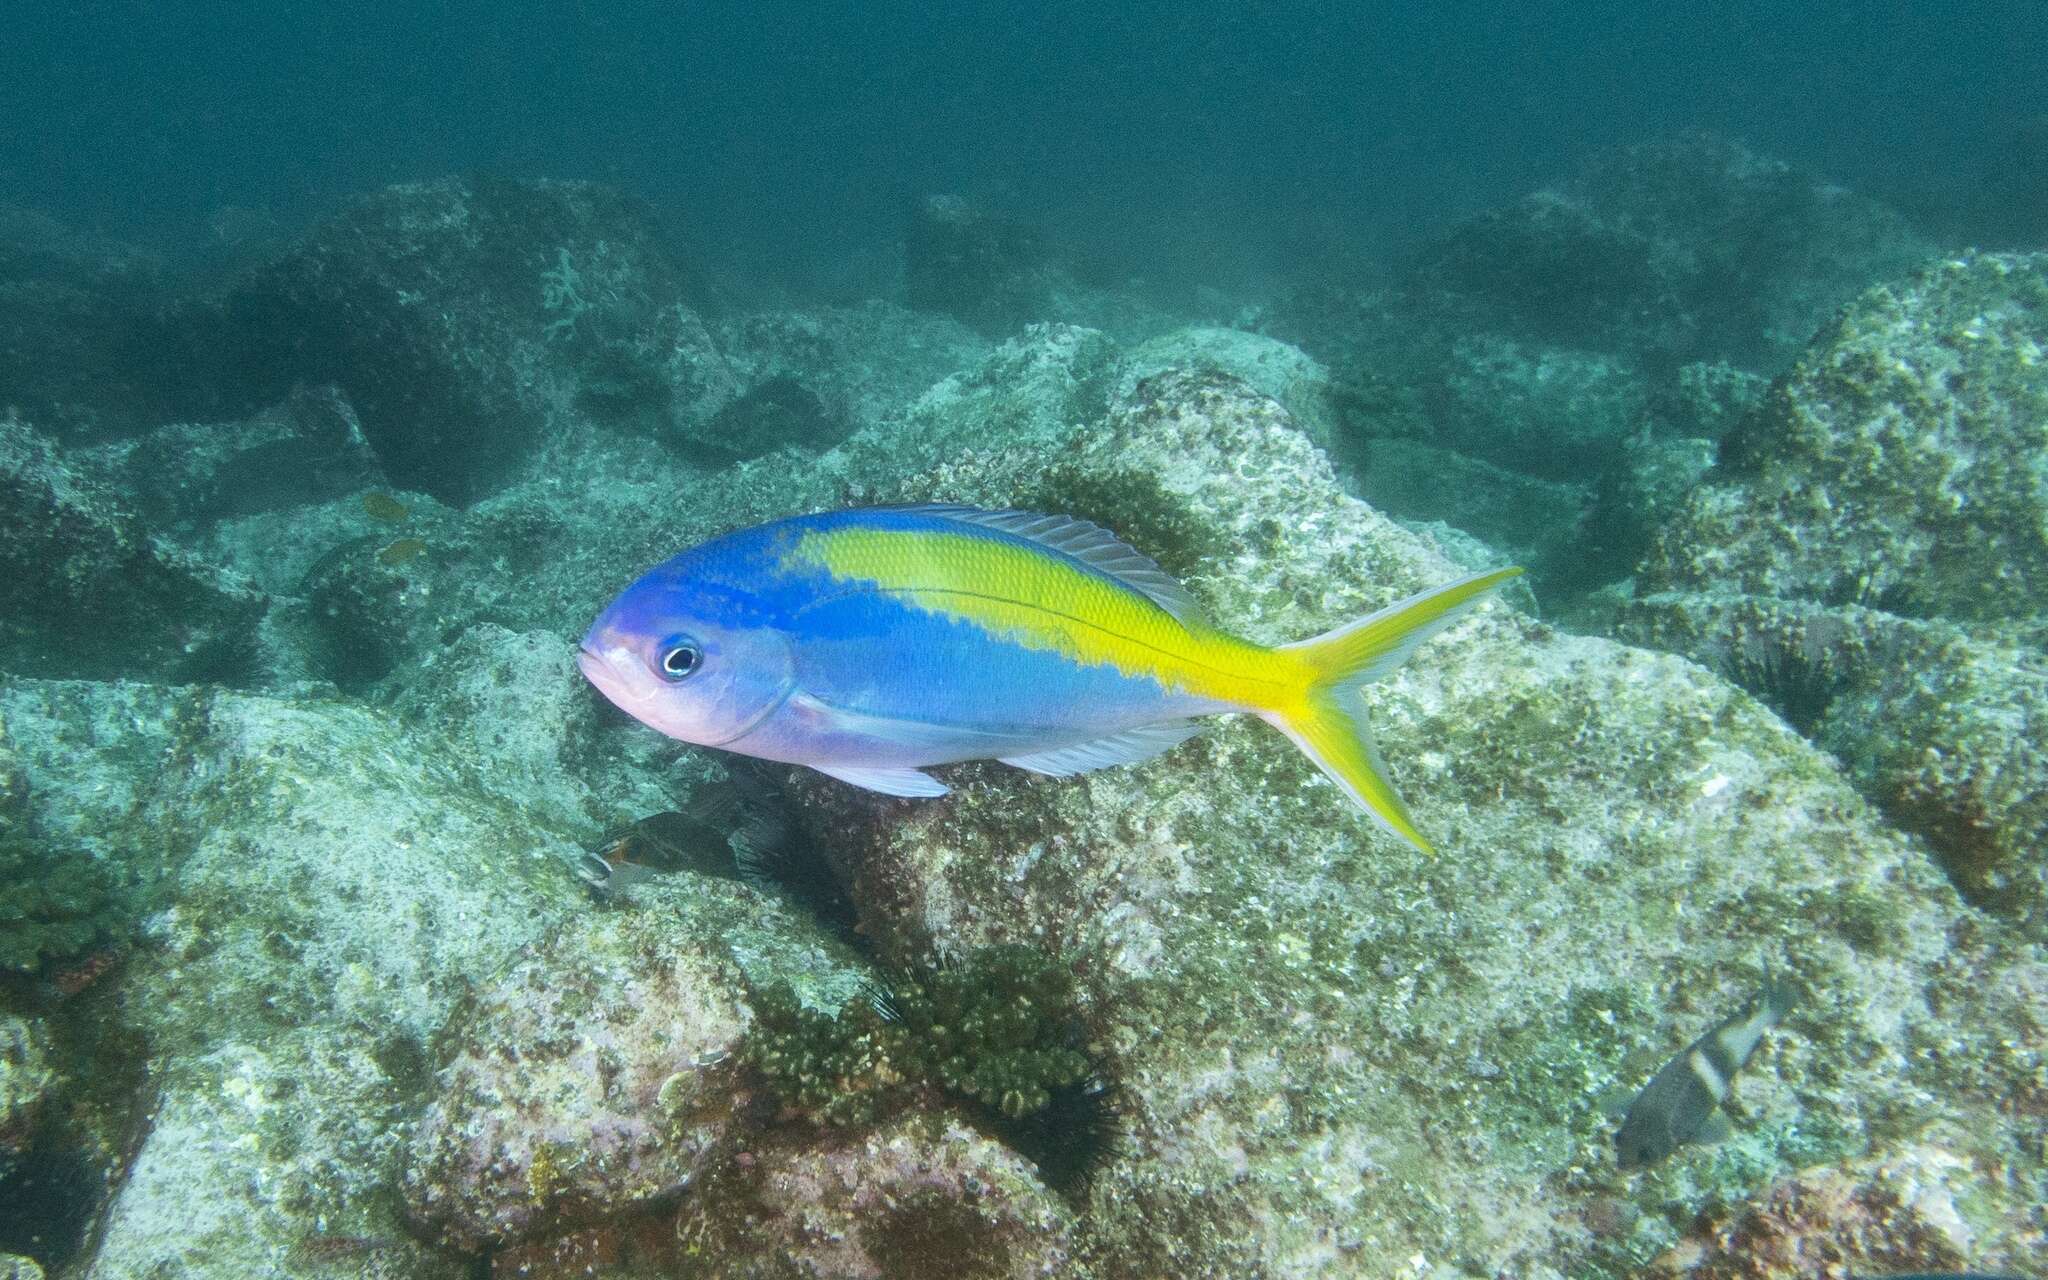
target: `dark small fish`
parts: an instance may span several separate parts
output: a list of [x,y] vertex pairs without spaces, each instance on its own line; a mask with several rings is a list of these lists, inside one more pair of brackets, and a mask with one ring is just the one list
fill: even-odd
[[1787,1014],[1795,1001],[1790,989],[1774,978],[1767,978],[1764,988],[1750,1006],[1713,1028],[1662,1067],[1633,1102],[1615,1138],[1620,1168],[1641,1168],[1663,1160],[1679,1147],[1709,1137],[1714,1123],[1726,1125],[1718,1110],[1729,1094],[1734,1076],[1753,1055],[1764,1034]]
[[403,522],[409,516],[409,507],[387,494],[373,491],[365,494],[362,499],[362,506],[366,514],[375,519],[391,523]]
[[603,898],[615,898],[637,884],[647,881],[658,873],[653,867],[627,859],[621,847],[621,841],[613,841],[597,852],[586,852],[581,855],[577,868],[578,874],[595,894]]
[[735,773],[731,782],[699,789],[690,811],[662,812],[640,819],[616,834],[596,851],[583,854],[578,874],[601,896],[612,897],[657,875],[682,871],[753,882],[752,869],[741,850],[774,845],[773,827],[781,820],[767,809],[770,801],[780,802],[779,792],[758,793]]
[[394,567],[418,558],[428,550],[427,544],[419,538],[403,538],[393,542],[381,550],[377,556],[378,561],[384,565]]
[[663,812],[638,820],[596,850],[582,855],[579,874],[600,896],[613,897],[660,874],[685,869],[705,870],[703,864],[717,860],[709,848],[716,834],[704,820],[679,812]]

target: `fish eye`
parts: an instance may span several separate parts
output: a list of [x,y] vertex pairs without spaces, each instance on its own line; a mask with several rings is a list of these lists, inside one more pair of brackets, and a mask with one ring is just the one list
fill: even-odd
[[660,661],[660,670],[671,681],[680,681],[694,672],[702,662],[702,650],[695,642],[685,637],[677,637],[664,646]]

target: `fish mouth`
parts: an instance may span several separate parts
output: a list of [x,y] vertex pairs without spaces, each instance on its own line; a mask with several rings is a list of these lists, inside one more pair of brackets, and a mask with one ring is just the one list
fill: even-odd
[[595,648],[586,640],[579,645],[576,661],[578,668],[588,681],[615,704],[627,709],[654,698],[660,689],[650,686],[635,688],[635,682],[629,677],[631,654],[624,649],[602,650]]

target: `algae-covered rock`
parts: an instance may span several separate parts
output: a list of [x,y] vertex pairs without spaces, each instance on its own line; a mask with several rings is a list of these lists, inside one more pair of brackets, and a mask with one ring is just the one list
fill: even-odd
[[[1999,1092],[2030,1070],[1994,1047],[2015,1034],[2014,1016],[1946,988],[1940,1015],[1926,1001],[1969,913],[1918,849],[1883,826],[1827,761],[1750,699],[1697,666],[1597,640],[1558,636],[1499,611],[1436,639],[1369,699],[1391,772],[1442,853],[1432,862],[1380,835],[1282,737],[1255,723],[1228,722],[1153,763],[1052,782],[991,765],[948,770],[953,796],[910,806],[818,782],[804,792],[840,845],[866,931],[889,956],[1013,941],[1050,951],[1083,975],[1087,1014],[1129,1136],[1094,1175],[1077,1229],[1095,1274],[1383,1274],[1389,1258],[1482,1273],[1629,1275],[1672,1242],[1675,1207],[1757,1186],[1773,1174],[1906,1141],[1934,1126],[1957,1127],[1982,1159],[2012,1159],[2022,1143]],[[1279,406],[1216,374],[1166,374],[1140,383],[1109,419],[1050,450],[991,451],[903,479],[904,495],[1071,510],[1111,525],[1178,570],[1226,626],[1267,642],[1305,637],[1456,572],[1424,543],[1348,497]],[[1616,1172],[1603,1105],[1752,994],[1766,965],[1795,976],[1806,1004],[1746,1073],[1739,1140],[1634,1178]],[[1993,1065],[1964,1084],[1907,1051],[1922,1029]],[[2013,1221],[2018,1196],[1986,1196],[1966,1208],[1989,1223]],[[1631,1231],[1601,1234],[1615,1204],[1635,1206]]]
[[355,1241],[398,1275],[455,1276],[463,1270],[406,1237],[392,1192],[407,1119],[431,1080],[427,1047],[471,982],[497,969],[518,946],[583,899],[564,862],[590,833],[574,815],[508,805],[475,785],[472,765],[432,730],[404,731],[390,716],[336,702],[117,685],[15,681],[3,693],[6,721],[28,771],[33,812],[40,829],[119,845],[125,858],[162,867],[170,892],[122,974],[121,1029],[153,1053],[154,1116],[99,1230],[91,1277],[302,1275],[305,1258]]
[[[78,839],[80,833],[60,817],[42,821],[29,779],[48,758],[49,747],[34,711],[17,715],[17,726],[29,741],[27,755],[9,732],[6,712],[0,709],[0,973],[34,974],[86,958],[96,948],[110,949],[123,942],[141,908],[140,884],[148,879],[146,870],[119,856],[118,844]],[[45,787],[62,794],[65,787]]]
[[44,1030],[36,1023],[10,1014],[0,1014],[0,1179],[4,1179],[33,1138],[36,1121],[57,1080],[56,1071],[49,1061]]
[[692,285],[670,254],[646,207],[597,183],[474,178],[397,185],[360,200],[312,229],[286,252],[238,281],[220,301],[192,305],[186,328],[236,350],[237,364],[219,375],[249,398],[271,400],[295,382],[335,383],[360,411],[363,431],[393,482],[453,501],[473,500],[510,478],[538,444],[544,424],[566,409],[656,430],[687,431],[735,393],[706,329],[686,304]]
[[1872,290],[1850,306],[1724,445],[1722,472],[1694,493],[1652,544],[1636,583],[1647,595],[1622,616],[1625,633],[1707,659],[1728,654],[1730,670],[1777,704],[1790,721],[1840,755],[1858,785],[1904,828],[1925,837],[1971,900],[2040,925],[2048,916],[2042,844],[2048,764],[2027,726],[2048,708],[2037,622],[2048,580],[2048,259],[2040,255],[1973,255],[1939,263],[1909,279]]
[[1851,1275],[2007,1271],[2039,1258],[2044,1241],[2038,1231],[1984,1229],[1984,1222],[1963,1208],[1976,1194],[1981,1173],[1969,1160],[1939,1146],[1920,1144],[1884,1158],[1800,1171],[1742,1202],[1718,1207],[1690,1226],[1683,1241],[1644,1270],[1645,1280],[1798,1280],[1839,1270]]
[[684,1252],[715,1258],[719,1274],[747,1280],[799,1275],[844,1277],[848,1280],[1019,1280],[1086,1274],[1077,1257],[1076,1214],[1040,1185],[1027,1161],[945,1113],[911,1117],[851,1136],[792,1143],[773,1139],[758,1145],[680,1207],[675,1230]]
[[294,510],[333,498],[381,488],[385,479],[348,401],[333,387],[296,387],[284,400],[243,420],[223,423],[177,423],[85,452],[80,458],[110,487],[121,493],[152,531],[166,536],[189,536],[219,522],[264,511]]
[[939,381],[906,410],[901,421],[847,440],[839,459],[827,459],[827,466],[846,469],[860,501],[873,476],[888,480],[904,458],[929,459],[957,450],[1047,445],[1063,438],[1076,426],[1099,418],[1107,407],[1120,356],[1118,346],[1101,332],[1067,324],[1033,324],[995,349],[984,361]]
[[443,733],[463,758],[478,763],[477,784],[511,806],[582,815],[595,829],[615,825],[622,816],[638,816],[674,807],[681,791],[675,774],[680,745],[656,735],[633,733],[574,676],[574,642],[548,631],[517,631],[479,622],[446,646],[433,650],[394,701],[400,716]]
[[2048,755],[2026,727],[2048,717],[2048,666],[2037,643],[1940,621],[1901,618],[1879,610],[1750,596],[1667,593],[1629,602],[1613,621],[1618,633],[1635,641],[1686,654],[1726,674],[1776,711],[1789,725],[1837,755],[1851,780],[1899,826],[1926,839],[1959,889],[1978,906],[2029,921],[2037,932],[2048,922]]
[[1327,372],[1301,349],[1268,336],[1232,329],[1198,327],[1175,330],[1134,346],[1122,359],[1116,391],[1126,397],[1141,380],[1168,370],[1209,370],[1230,375],[1285,406],[1294,422],[1320,447],[1338,456],[1344,455],[1334,388]]
[[1542,479],[1454,451],[1398,437],[1355,441],[1348,455],[1352,461],[1350,490],[1377,510],[1398,518],[1440,522],[1501,549],[1493,564],[1506,560],[1526,566],[1540,582],[1584,575],[1591,549],[1581,545],[1581,529],[1591,499],[1587,484]]
[[0,521],[9,530],[0,559],[0,670],[45,676],[84,676],[113,679],[216,679],[241,673],[253,659],[257,625],[267,605],[261,594],[164,541],[122,505],[117,496],[58,453],[50,441],[23,422],[0,419]]
[[1643,590],[1729,590],[1830,603],[1875,603],[1899,613],[1966,619],[2015,618],[2037,614],[2048,595],[2048,256],[1979,254],[1940,262],[1914,277],[1873,289],[1851,304],[1723,448],[1724,478],[1697,491],[1653,547],[1639,574]]
[[874,426],[916,400],[926,390],[949,375],[981,362],[991,345],[957,320],[874,299],[857,305],[745,314],[724,319],[715,327],[718,341],[734,374],[747,388],[778,381],[794,382],[816,397],[828,419],[855,428]]
[[1604,470],[1599,474],[1577,543],[1567,554],[1577,556],[1576,576],[1587,584],[1615,581],[1637,565],[1655,537],[1685,503],[1690,492],[1713,467],[1716,449],[1711,439],[1695,437],[1657,437],[1646,434],[1620,443]]
[[[1747,377],[1777,372],[1837,308],[1866,286],[1912,267],[1932,252],[1892,210],[1725,140],[1693,135],[1598,152],[1570,175],[1511,204],[1468,218],[1427,242],[1385,287],[1348,289],[1319,278],[1276,305],[1266,327],[1322,360],[1341,384],[1386,382],[1421,409],[1420,420],[1438,444],[1557,480],[1601,463],[1604,449],[1642,430],[1646,411],[1684,408],[1705,370],[1719,364]],[[1682,412],[1665,424],[1674,435],[1703,434]]]
[[1442,384],[1428,402],[1440,425],[1440,441],[1450,447],[1537,476],[1567,481],[1598,465],[1624,441],[1644,428],[1649,396],[1642,374],[1628,361],[1602,351],[1526,344],[1504,336],[1480,334],[1454,339],[1446,355]]
[[490,987],[463,1020],[464,1045],[442,1076],[439,1101],[426,1113],[408,1159],[407,1194],[412,1214],[430,1233],[471,1251],[601,1221],[678,1192],[692,1180],[731,1120],[730,1101],[713,1088],[714,1105],[695,1115],[706,1073],[727,1056],[744,1027],[736,979],[688,939],[621,939],[621,915],[554,937],[547,951],[517,964]]
[[1419,254],[1409,289],[1441,291],[1440,307],[1468,309],[1468,314],[1547,344],[1591,346],[1612,351],[1656,350],[1695,359],[1729,358],[1746,367],[1772,369],[1794,354],[1830,313],[1867,284],[1908,267],[1931,251],[1897,213],[1876,202],[1725,139],[1692,134],[1598,152],[1563,181],[1458,225]]
[[637,910],[577,918],[529,951],[483,989],[454,1025],[458,1046],[410,1145],[404,1183],[409,1212],[432,1235],[466,1249],[496,1247],[600,1224],[673,1197],[723,1154],[749,1084],[730,1059],[750,1019],[748,990],[791,980],[839,1001],[860,982],[811,924],[745,886],[683,874],[636,892]]

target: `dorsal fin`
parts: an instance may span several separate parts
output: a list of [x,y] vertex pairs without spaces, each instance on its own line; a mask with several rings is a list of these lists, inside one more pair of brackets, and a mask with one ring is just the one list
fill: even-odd
[[924,515],[1001,531],[1068,556],[1139,592],[1182,622],[1198,622],[1204,616],[1200,605],[1184,587],[1155,562],[1103,527],[1079,518],[1014,510],[989,510],[953,504],[922,504],[889,508],[902,513]]

